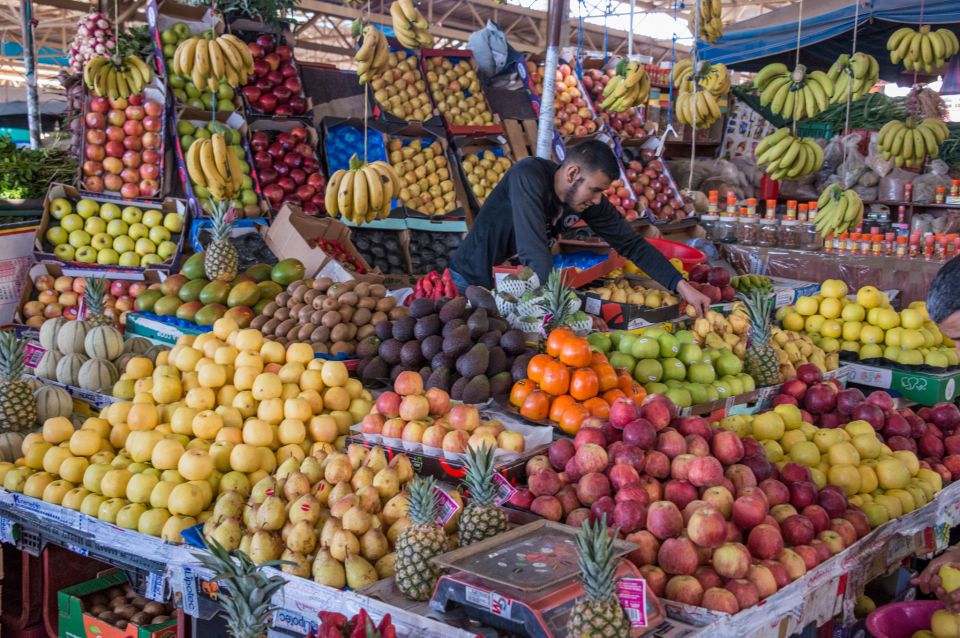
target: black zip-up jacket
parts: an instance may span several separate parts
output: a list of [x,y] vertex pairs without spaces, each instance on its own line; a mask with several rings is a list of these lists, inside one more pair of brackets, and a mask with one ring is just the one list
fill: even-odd
[[562,205],[554,190],[554,176],[559,167],[555,162],[529,156],[510,168],[489,196],[475,217],[473,226],[452,257],[451,268],[470,283],[492,289],[494,285],[492,269],[515,255],[537,274],[541,283],[545,283],[554,264],[550,248],[560,234],[582,219],[596,235],[670,291],[674,291],[682,277],[668,260],[629,225],[604,196],[599,204],[588,208],[579,214]]

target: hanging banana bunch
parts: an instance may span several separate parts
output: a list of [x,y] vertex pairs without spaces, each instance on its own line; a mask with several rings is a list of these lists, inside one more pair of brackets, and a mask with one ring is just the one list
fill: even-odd
[[681,89],[688,80],[696,80],[700,89],[710,91],[715,97],[720,98],[726,96],[730,89],[730,78],[728,68],[723,64],[712,64],[702,60],[695,69],[693,58],[684,58],[674,66],[673,77],[674,88]]
[[231,34],[215,36],[211,33],[204,36],[195,36],[182,41],[177,47],[172,59],[172,68],[174,73],[190,77],[196,87],[207,87],[214,92],[218,91],[220,84],[224,82],[235,88],[244,85],[253,74],[254,60],[245,42]]
[[99,56],[92,57],[84,66],[83,77],[87,89],[100,97],[106,97],[110,99],[126,98],[132,95],[139,95],[149,83],[153,77],[151,68],[140,57],[133,55],[128,55],[119,63],[115,62],[114,58]]
[[755,151],[757,166],[767,164],[766,172],[775,180],[799,178],[818,171],[822,166],[824,158],[822,150],[815,140],[792,135],[789,128],[783,127],[761,140]]
[[[699,4],[700,8],[699,31],[698,37],[703,40],[712,44],[722,37],[723,33],[723,24],[721,14],[722,7],[721,0],[701,0]],[[696,32],[696,16],[692,10],[688,18],[688,23],[691,33]]]
[[950,132],[943,121],[935,118],[928,118],[918,123],[913,117],[908,117],[905,122],[893,120],[884,125],[878,134],[877,146],[885,160],[894,159],[897,167],[921,165],[926,157],[935,158],[939,155],[939,148]]
[[325,195],[325,204],[328,214],[334,217],[339,217],[358,225],[373,221],[378,218],[385,219],[390,214],[392,198],[400,192],[401,184],[399,177],[391,165],[382,161],[376,161],[365,164],[356,154],[350,158],[349,168],[334,172],[327,185]]
[[818,70],[807,73],[805,66],[799,65],[791,72],[785,64],[774,63],[764,67],[755,77],[754,86],[761,91],[760,102],[762,106],[769,106],[772,112],[786,119],[798,120],[815,116],[827,109],[834,92],[834,85],[826,73]]
[[383,32],[371,25],[362,28],[362,39],[360,46],[355,55],[355,60],[358,64],[357,68],[360,84],[366,84],[371,77],[381,75],[386,69],[390,55],[389,44]]
[[635,107],[645,105],[649,98],[650,80],[642,64],[636,61],[621,60],[617,65],[616,73],[604,88],[602,95],[604,99],[600,106],[606,111],[620,113]]
[[845,190],[836,184],[831,184],[824,189],[818,200],[818,210],[815,220],[816,229],[822,237],[832,234],[836,235],[856,228],[862,221],[864,206],[860,196],[852,189]]
[[922,25],[919,31],[906,27],[899,29],[892,34],[887,43],[887,47],[893,64],[902,63],[907,70],[922,71],[929,74],[936,70],[944,67],[952,56],[960,52],[960,42],[955,34],[949,29],[943,28],[932,31],[930,25]]
[[432,36],[429,32],[429,25],[417,8],[413,4],[412,0],[395,0],[390,6],[393,27],[397,38],[404,47],[411,49],[432,47],[434,42]]
[[730,82],[729,73],[725,65],[702,62],[695,67],[693,58],[685,58],[677,63],[673,71],[673,82],[678,91],[675,103],[677,118],[681,123],[700,129],[709,128],[721,117],[719,101],[730,91]]
[[861,52],[857,52],[852,55],[842,54],[826,73],[835,86],[829,101],[833,104],[846,103],[849,94],[851,100],[857,100],[867,95],[879,79],[879,65],[877,60],[871,55]]

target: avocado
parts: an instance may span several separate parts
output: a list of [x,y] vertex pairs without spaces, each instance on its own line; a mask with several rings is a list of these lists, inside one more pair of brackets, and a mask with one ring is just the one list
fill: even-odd
[[423,340],[430,336],[439,334],[441,330],[441,325],[437,314],[431,314],[424,317],[417,319],[414,328],[414,337],[418,340]]
[[222,304],[226,302],[229,295],[230,287],[226,282],[215,280],[204,286],[199,295],[199,301],[205,304]]
[[452,399],[458,401],[462,400],[464,388],[467,386],[468,380],[462,377],[456,380],[452,385],[449,393]]
[[434,300],[427,298],[414,299],[409,308],[409,315],[418,319],[434,313]]
[[226,304],[228,307],[243,306],[253,306],[259,301],[260,293],[256,283],[243,281],[233,285],[228,295]]
[[472,285],[467,287],[465,294],[467,300],[473,308],[482,309],[493,314],[497,313],[496,303],[493,297],[489,291],[479,286]]
[[382,341],[392,339],[392,323],[388,320],[383,320],[375,325],[375,335]]
[[212,325],[227,312],[227,308],[220,303],[208,303],[195,314],[195,322],[199,325]]
[[385,361],[378,356],[370,360],[368,364],[364,368],[361,375],[363,381],[370,382],[368,381],[382,380],[387,378],[389,374],[389,369]]
[[507,370],[507,357],[504,351],[498,346],[489,349],[489,355],[488,364],[485,373],[486,375],[491,377]]
[[400,360],[401,364],[410,369],[416,369],[423,361],[420,345],[419,341],[408,341],[401,346],[400,355]]
[[433,356],[430,363],[432,368],[437,369],[443,367],[452,369],[454,366],[455,360],[441,351]]
[[500,341],[500,345],[506,353],[516,355],[521,354],[526,348],[526,339],[523,331],[515,330],[509,330],[502,335]]
[[195,280],[205,277],[204,260],[204,253],[195,253],[185,261],[180,272],[190,280]]
[[507,321],[497,316],[493,316],[492,314],[488,312],[489,331],[493,331],[495,330],[502,333],[510,329],[510,327]]
[[280,260],[271,270],[270,278],[277,283],[283,286],[286,286],[293,282],[304,278],[305,274],[305,267],[299,260],[291,258]]
[[444,338],[443,345],[443,353],[455,358],[468,351],[471,347],[470,332],[468,327],[464,325],[453,330]]
[[182,302],[176,295],[167,295],[158,299],[153,306],[153,312],[159,315],[166,316],[174,316]]
[[441,333],[444,338],[448,336],[448,334],[457,328],[461,326],[465,325],[465,320],[458,318],[444,323],[441,316],[441,322],[443,323],[443,327]]
[[421,343],[421,353],[425,359],[430,360],[438,353],[442,353],[443,338],[438,335],[432,335],[425,338]]
[[479,343],[483,343],[485,345],[489,348],[492,348],[498,346],[501,338],[501,333],[497,330],[493,330],[486,333],[479,338]]
[[489,329],[489,323],[486,310],[481,308],[474,311],[467,320],[467,325],[470,329],[471,338],[477,339],[487,332]]
[[530,360],[534,355],[532,351],[527,353],[521,354],[515,358],[511,367],[511,375],[515,382],[516,381],[527,378],[527,367]]
[[394,339],[389,339],[380,343],[379,352],[379,356],[389,365],[395,365],[400,363],[401,359],[401,351],[402,343]]
[[483,344],[476,344],[465,354],[456,360],[456,368],[459,374],[464,377],[471,378],[485,373],[489,364],[489,349]]
[[271,268],[268,264],[260,263],[248,268],[244,273],[252,278],[257,283],[270,281]]
[[411,341],[414,337],[414,330],[417,320],[410,316],[406,316],[399,319],[393,324],[392,333],[393,338],[401,342]]
[[491,387],[489,379],[486,376],[480,375],[472,378],[463,389],[462,394],[463,403],[474,404],[486,403],[491,397]]
[[154,307],[157,301],[165,295],[158,289],[147,289],[137,297],[135,301],[135,310],[145,312],[155,312]]
[[449,369],[445,367],[442,367],[433,369],[432,373],[425,384],[425,389],[429,389],[435,387],[443,390],[449,392],[451,379],[451,373]]
[[375,336],[372,335],[365,338],[358,343],[356,347],[356,355],[362,358],[372,357],[376,355],[378,351],[381,341]]
[[440,322],[445,324],[455,319],[462,318],[467,308],[467,300],[462,297],[458,297],[445,303],[439,311]]
[[209,282],[206,278],[198,278],[189,281],[181,287],[177,294],[181,301],[186,302],[197,301],[202,290]]
[[424,384],[425,385],[429,379],[432,372],[431,368],[425,366],[420,369],[419,373]]
[[491,397],[504,397],[509,393],[512,383],[512,379],[509,372],[504,371],[493,376],[489,377],[490,393]]

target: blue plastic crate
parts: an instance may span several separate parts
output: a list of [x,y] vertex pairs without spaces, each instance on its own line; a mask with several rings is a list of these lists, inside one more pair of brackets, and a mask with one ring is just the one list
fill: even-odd
[[[348,124],[341,124],[328,129],[324,141],[324,145],[328,166],[328,175],[338,170],[348,169],[350,157],[355,154],[362,159],[363,153],[363,130]],[[386,147],[382,134],[374,130],[368,130],[367,147],[367,161],[387,161]]]

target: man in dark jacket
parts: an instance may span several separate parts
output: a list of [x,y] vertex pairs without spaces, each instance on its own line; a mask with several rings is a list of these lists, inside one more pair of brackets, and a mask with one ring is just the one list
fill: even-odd
[[451,268],[454,281],[461,290],[471,284],[494,288],[493,267],[516,255],[522,264],[530,267],[537,275],[541,283],[545,283],[553,264],[551,246],[560,234],[582,220],[602,239],[667,289],[677,293],[701,315],[708,309],[710,300],[687,282],[666,258],[633,229],[603,195],[612,181],[620,177],[619,166],[612,151],[602,141],[589,141],[571,148],[563,164],[532,157],[522,160],[509,169],[478,212],[472,228],[452,257]]

